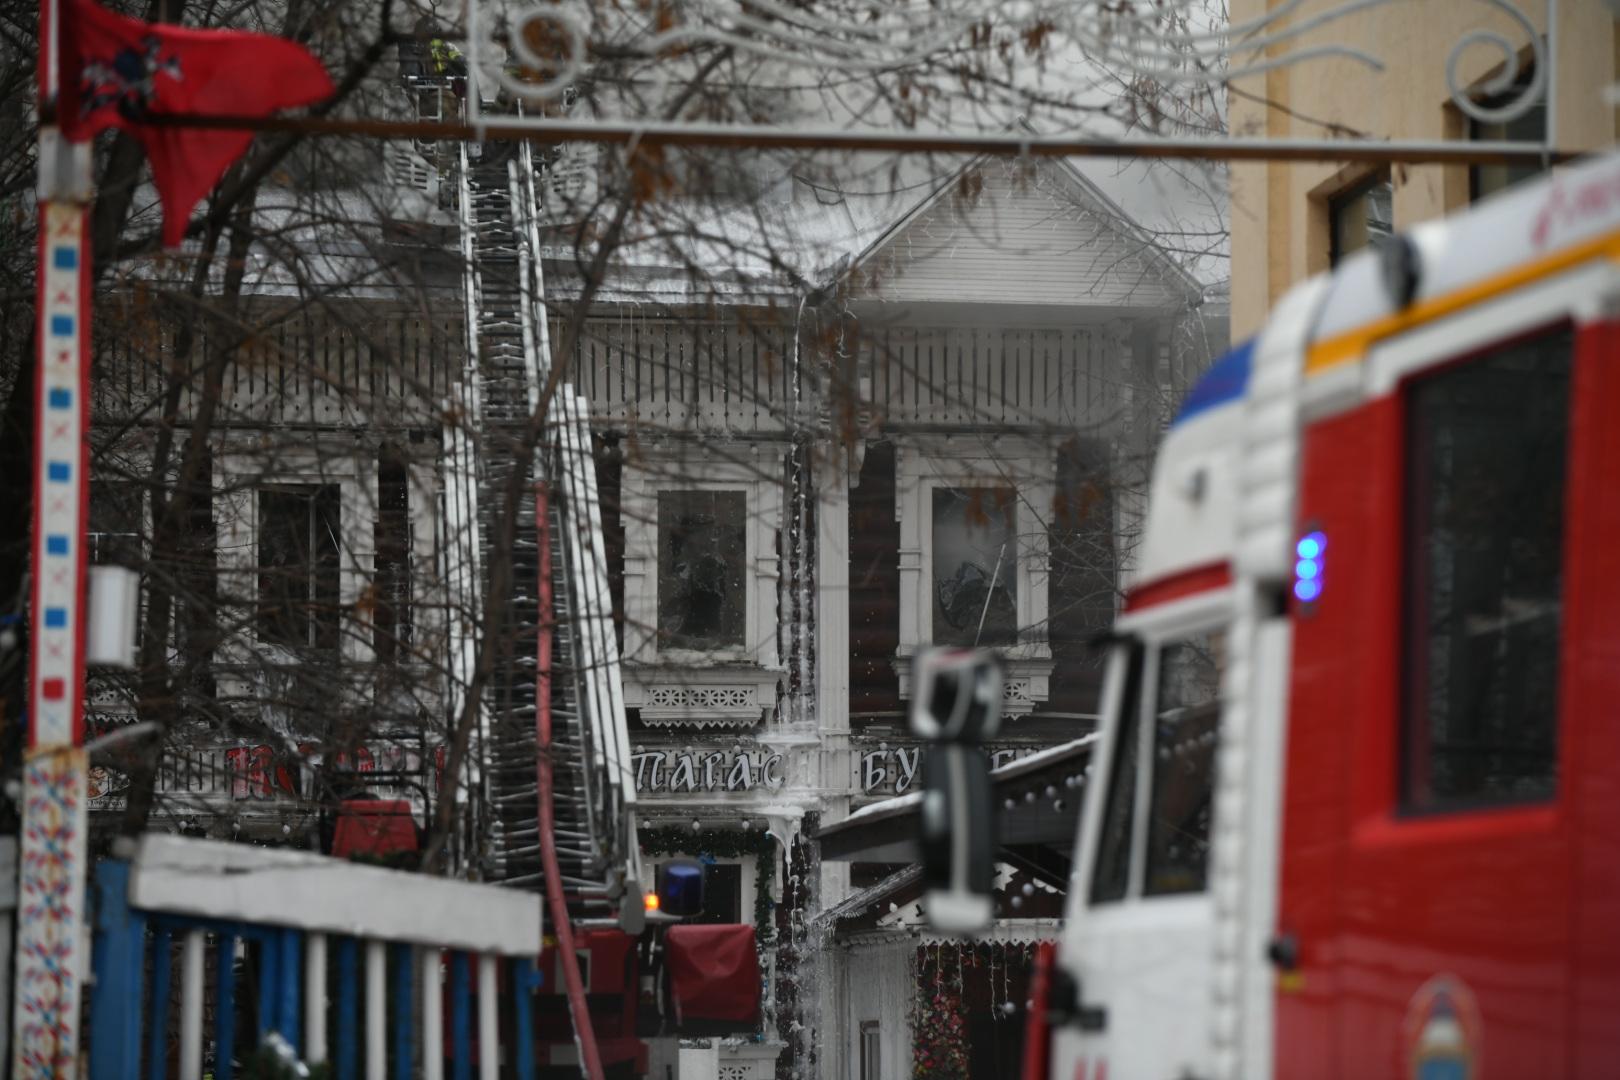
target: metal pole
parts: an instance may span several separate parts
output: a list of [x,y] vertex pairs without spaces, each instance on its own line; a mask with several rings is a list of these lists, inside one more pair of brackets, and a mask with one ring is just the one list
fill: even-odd
[[[1430,164],[1507,164],[1540,162],[1548,150],[1539,142],[1491,141],[1302,139],[1033,136],[892,130],[855,131],[812,127],[781,128],[751,124],[617,121],[508,116],[501,121],[475,124],[326,117],[187,116],[150,116],[146,122],[162,127],[272,131],[439,141],[528,140],[551,144],[579,142],[744,148],[919,152],[1040,157],[1129,157],[1239,161],[1307,161]],[[1551,151],[1554,162],[1578,156],[1572,152]]]
[[366,1080],[387,1080],[386,1039],[386,984],[387,962],[386,942],[378,940],[367,940],[365,950],[365,1010]]
[[479,1070],[480,1080],[498,1080],[501,1055],[498,1034],[498,1007],[496,970],[499,959],[494,953],[478,954],[478,988]]
[[70,1078],[77,1074],[83,977],[86,856],[86,756],[83,750],[85,567],[88,453],[86,439],[90,328],[88,207],[92,197],[89,146],[68,144],[53,123],[59,87],[59,0],[41,0],[39,90],[37,345],[29,654],[28,745],[23,782],[23,823],[13,1048],[13,1076]]
[[327,1039],[326,1024],[327,1002],[327,938],[324,934],[312,932],[306,936],[304,1006],[305,1047],[304,1060],[311,1065],[327,1062]]
[[188,931],[184,939],[182,959],[181,1057],[180,1074],[181,1080],[201,1080],[203,1056],[203,1017],[205,965],[205,931],[199,928]]
[[992,577],[975,634],[974,647],[978,646],[991,601],[993,597],[993,592],[999,580],[999,571],[1003,563],[1006,544],[1004,541],[998,552],[998,558],[994,568]]
[[1557,50],[1559,41],[1558,28],[1559,13],[1557,0],[1546,0],[1546,23],[1545,30],[1547,69],[1545,83],[1545,124],[1542,163],[1544,167],[1548,167],[1559,158],[1555,151],[1558,123],[1557,108],[1558,104],[1557,81],[1560,66]]

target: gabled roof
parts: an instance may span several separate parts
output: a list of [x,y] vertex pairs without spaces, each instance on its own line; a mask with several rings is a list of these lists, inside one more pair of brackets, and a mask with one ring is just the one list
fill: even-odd
[[[1140,257],[1169,295],[1175,297],[1176,305],[1201,301],[1206,288],[1159,242],[1102,189],[1066,160],[1043,158],[1029,164],[1036,178],[1055,185],[1075,207],[1102,225],[1092,232],[1095,237],[1124,242],[1132,254]],[[1022,165],[982,154],[936,182],[919,201],[875,236],[846,263],[835,268],[835,279],[845,279],[881,258],[885,252],[896,249],[908,232],[918,228],[956,192],[969,188],[968,178],[983,174],[988,168],[1019,169]],[[1051,231],[1042,234],[1040,244],[1053,238]],[[981,197],[968,215],[985,205]],[[1084,302],[1079,294],[1074,302]],[[1110,258],[1110,253],[1097,253]]]

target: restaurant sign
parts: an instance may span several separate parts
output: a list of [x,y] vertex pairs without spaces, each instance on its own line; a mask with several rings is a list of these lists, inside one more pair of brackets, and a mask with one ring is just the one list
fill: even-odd
[[775,791],[783,786],[783,754],[765,750],[688,748],[638,752],[631,755],[637,793],[650,794],[675,794],[705,792],[745,792],[760,788]]
[[[860,751],[856,755],[856,783],[862,795],[901,795],[921,785],[923,752],[922,745],[898,746],[882,744],[878,748]],[[1035,753],[1040,747],[996,747],[986,750],[992,770]]]

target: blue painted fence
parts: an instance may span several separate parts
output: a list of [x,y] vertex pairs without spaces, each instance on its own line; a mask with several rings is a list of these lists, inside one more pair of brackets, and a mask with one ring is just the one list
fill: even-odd
[[532,996],[541,981],[535,965],[541,937],[539,898],[530,894],[355,865],[316,856],[165,836],[144,837],[135,860],[103,860],[95,869],[90,1046],[91,1080],[230,1079],[240,1063],[275,1032],[305,1064],[326,1063],[337,1080],[473,1077],[533,1077]]

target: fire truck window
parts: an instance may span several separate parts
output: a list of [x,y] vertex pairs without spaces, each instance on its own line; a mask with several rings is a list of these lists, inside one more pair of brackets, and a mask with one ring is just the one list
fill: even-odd
[[1563,330],[1506,347],[1414,382],[1408,395],[1406,562],[1407,570],[1404,803],[1408,810],[1423,811],[1550,798],[1555,793],[1563,519],[1572,347],[1571,333]]
[[1140,688],[1143,651],[1140,645],[1131,645],[1124,688],[1120,701],[1119,735],[1113,746],[1113,758],[1109,772],[1103,819],[1097,850],[1090,900],[1094,904],[1123,900],[1128,890],[1140,741]]
[[1160,654],[1151,768],[1152,782],[1144,888],[1145,896],[1203,891],[1206,884],[1214,786],[1213,781],[1219,721],[1219,690],[1225,650],[1224,633],[1214,632],[1163,647]]

